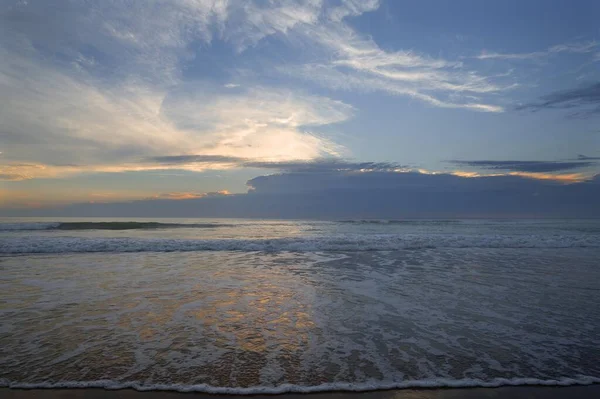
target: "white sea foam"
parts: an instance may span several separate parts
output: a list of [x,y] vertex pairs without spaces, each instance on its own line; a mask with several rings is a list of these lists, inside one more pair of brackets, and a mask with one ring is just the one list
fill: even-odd
[[128,237],[110,238],[96,237],[44,236],[10,237],[0,238],[0,254],[92,252],[177,252],[200,251],[267,251],[271,252],[286,251],[308,252],[317,251],[388,251],[408,249],[443,248],[594,248],[600,247],[600,236],[590,235],[448,235],[423,234],[396,234],[392,235],[342,235],[326,237],[309,237],[266,239],[151,239]]
[[47,389],[70,388],[101,388],[113,390],[130,388],[140,391],[160,391],[199,392],[213,394],[248,395],[269,394],[330,392],[335,391],[360,392],[380,390],[419,388],[460,388],[483,387],[522,386],[561,386],[588,385],[600,383],[600,378],[591,376],[578,376],[574,378],[545,379],[529,378],[497,378],[489,380],[471,379],[452,379],[436,378],[420,380],[393,382],[347,383],[330,383],[312,386],[289,384],[284,384],[276,386],[234,387],[221,387],[204,384],[192,385],[170,384],[147,384],[139,382],[122,382],[109,380],[49,382],[28,383],[12,382],[0,379],[0,386],[19,389]]

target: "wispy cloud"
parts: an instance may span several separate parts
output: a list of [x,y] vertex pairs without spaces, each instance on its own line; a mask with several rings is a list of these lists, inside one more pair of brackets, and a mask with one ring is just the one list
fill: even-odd
[[409,97],[436,107],[445,108],[458,108],[489,112],[504,112],[503,106],[473,101],[473,98],[478,101],[477,97],[467,95],[463,96],[459,95],[441,99],[433,93],[429,93],[416,85],[410,85],[399,84],[393,81],[373,75],[349,74],[338,69],[330,65],[316,64],[307,65],[292,67],[287,67],[280,69],[284,73],[296,75],[334,89],[352,91],[356,90],[370,92],[376,91],[385,92],[394,95]]
[[578,54],[592,53],[597,50],[600,45],[600,43],[595,41],[587,41],[589,42],[577,43],[573,43],[561,44],[550,47],[546,50],[526,53],[512,53],[484,52],[476,56],[470,57],[471,58],[483,60],[493,59],[514,60],[529,60],[538,59],[562,53],[580,53]]
[[600,83],[594,83],[587,86],[583,86],[573,89],[556,92],[542,97],[540,101],[522,105],[515,108],[518,110],[524,110],[537,111],[545,109],[572,109],[571,116],[576,117],[585,117],[600,114]]
[[331,55],[328,62],[313,63],[279,67],[280,72],[301,77],[335,89],[349,89],[367,91],[383,91],[391,94],[411,97],[437,107],[460,108],[490,112],[503,112],[502,106],[489,103],[479,97],[480,95],[499,92],[513,88],[515,84],[500,84],[492,82],[490,78],[465,68],[462,62],[430,57],[406,50],[386,51],[380,48],[372,39],[361,36],[341,20],[332,23],[316,26],[304,26],[295,33],[304,35]]
[[600,156],[593,156],[591,157],[584,155],[581,154],[577,156],[577,160],[583,161],[594,160],[600,160]]

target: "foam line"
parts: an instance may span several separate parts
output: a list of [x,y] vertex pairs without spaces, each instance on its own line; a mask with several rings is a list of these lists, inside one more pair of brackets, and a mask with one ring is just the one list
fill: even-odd
[[247,395],[268,394],[328,392],[336,391],[359,392],[396,389],[423,388],[457,388],[480,387],[525,386],[561,386],[588,385],[600,383],[600,378],[591,376],[578,376],[576,377],[564,377],[557,379],[517,378],[498,378],[487,381],[476,379],[462,379],[456,380],[439,378],[396,382],[349,383],[330,383],[313,386],[286,384],[275,386],[236,387],[218,387],[205,384],[193,385],[165,384],[145,384],[137,382],[120,382],[108,380],[88,381],[90,382],[76,381],[27,383],[13,382],[0,379],[0,386],[19,389],[47,389],[70,388],[101,388],[113,390],[130,388],[140,391],[160,391],[199,392],[213,394]]

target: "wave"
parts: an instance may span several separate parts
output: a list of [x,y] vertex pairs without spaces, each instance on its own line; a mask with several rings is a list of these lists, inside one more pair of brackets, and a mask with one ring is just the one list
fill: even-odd
[[410,250],[436,248],[600,248],[600,236],[584,235],[560,236],[527,235],[523,236],[495,235],[455,235],[406,234],[402,235],[346,235],[323,237],[302,237],[267,239],[200,239],[138,238],[128,237],[116,238],[94,237],[45,236],[13,237],[3,239],[0,248],[0,254],[110,252],[179,252],[202,251],[281,252],[309,252],[332,251],[352,252]]
[[337,221],[337,223],[350,224],[366,224],[389,225],[436,225],[459,224],[463,222],[460,220],[402,220],[390,219],[392,220],[384,219],[349,219],[347,220],[343,220]]
[[0,231],[17,231],[40,230],[125,230],[148,229],[162,229],[185,228],[208,228],[231,227],[235,226],[234,224],[212,223],[172,223],[150,222],[52,222],[50,223],[6,223],[0,224]]
[[196,392],[215,394],[247,395],[268,394],[330,392],[336,391],[359,392],[396,389],[427,388],[460,388],[483,387],[522,386],[561,386],[588,385],[600,383],[600,378],[589,376],[578,376],[573,378],[565,377],[554,379],[520,378],[497,378],[489,380],[471,379],[451,379],[439,378],[394,382],[344,383],[329,383],[312,386],[285,384],[277,386],[231,387],[221,387],[204,384],[192,385],[170,384],[152,384],[137,382],[121,382],[108,380],[86,381],[45,382],[33,383],[12,382],[0,378],[0,387],[5,387],[19,389],[31,389],[42,388],[47,389],[72,388],[134,389],[140,391],[163,391]]

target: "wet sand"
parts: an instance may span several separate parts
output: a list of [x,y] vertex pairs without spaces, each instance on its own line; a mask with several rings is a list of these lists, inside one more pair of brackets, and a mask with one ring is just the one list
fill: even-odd
[[[251,399],[272,399],[276,396],[288,399],[457,399],[461,398],[470,399],[480,398],[513,399],[537,398],[542,399],[560,399],[564,398],[575,399],[600,398],[600,384],[584,386],[558,387],[529,386],[521,387],[434,389],[374,391],[359,393],[342,392],[305,394],[263,395],[252,395]],[[212,395],[200,393],[185,393],[154,391],[142,392],[128,389],[120,390],[86,389],[33,389],[29,390],[0,388],[0,397],[7,399],[34,399],[38,398],[51,399],[79,399],[84,398],[99,399],[103,398],[114,399],[189,399],[193,398],[202,399],[245,399],[249,396],[221,395]]]

